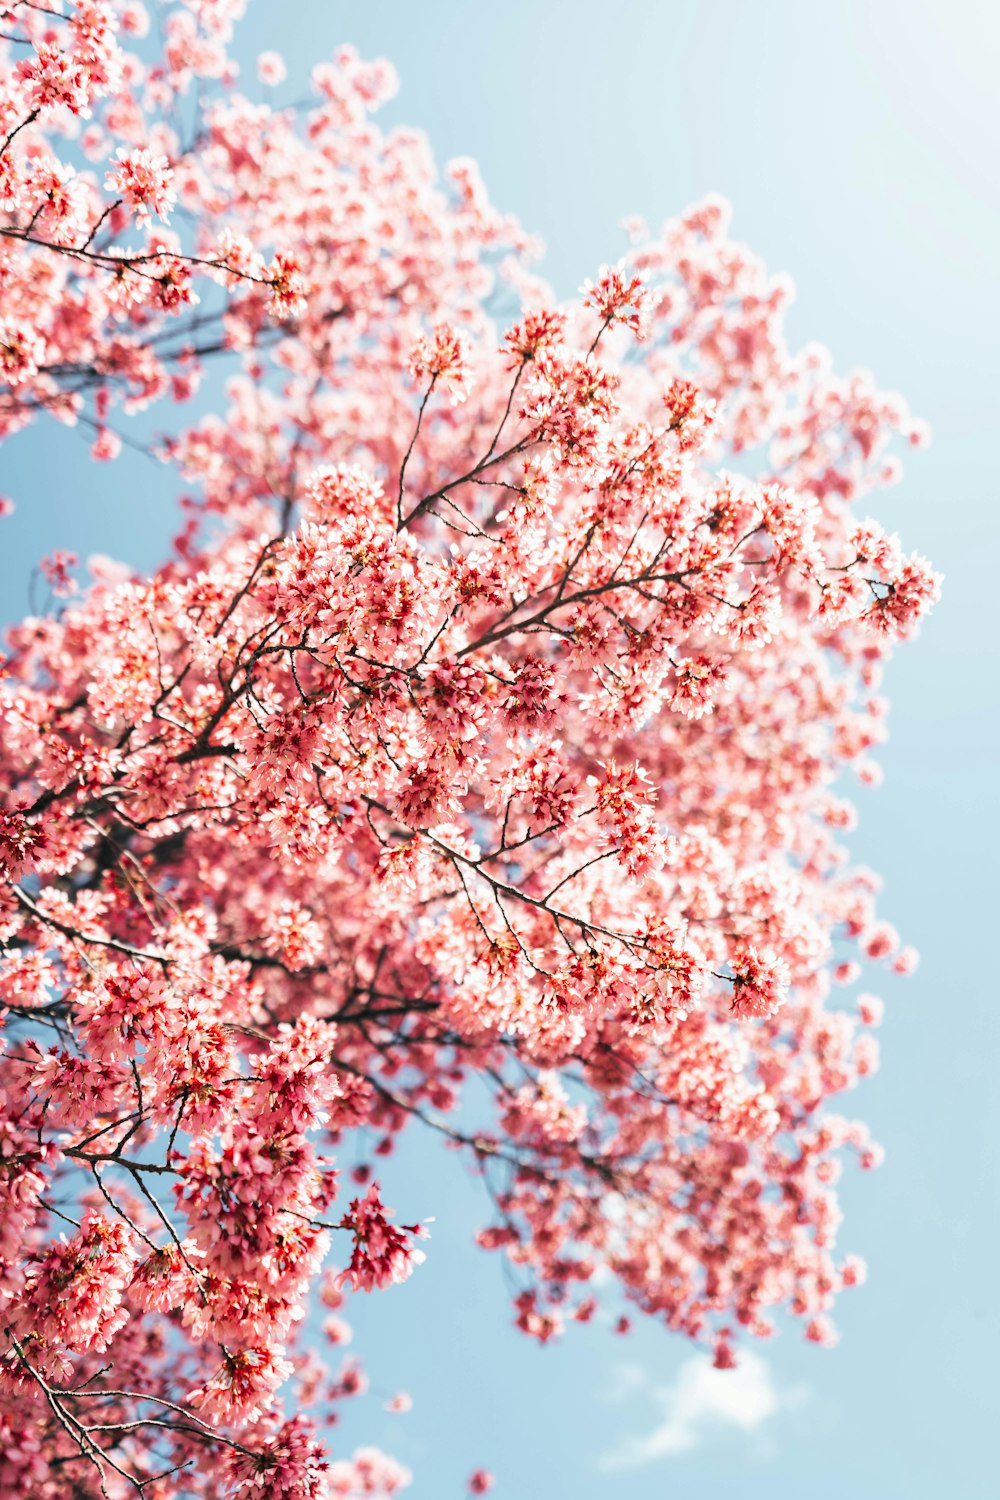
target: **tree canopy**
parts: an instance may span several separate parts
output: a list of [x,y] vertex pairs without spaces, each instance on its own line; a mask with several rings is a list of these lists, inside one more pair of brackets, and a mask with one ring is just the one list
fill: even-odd
[[[728,1364],[785,1309],[821,1344],[833,1340],[832,1303],[865,1269],[836,1248],[841,1155],[875,1166],[879,1149],[837,1098],[877,1065],[878,1000],[832,1004],[832,985],[856,985],[861,957],[907,973],[917,959],[876,911],[877,878],[849,861],[843,772],[874,782],[885,720],[881,665],[937,595],[936,575],[858,508],[926,430],[864,373],[837,377],[823,348],[788,349],[782,329],[791,287],[729,235],[727,206],[707,199],[654,231],[632,222],[623,259],[562,302],[533,270],[533,240],[492,206],[470,160],[438,169],[422,134],[372,122],[395,76],[346,47],[314,69],[309,98],[283,109],[248,100],[226,52],[243,0],[188,0],[169,6],[157,46],[138,3],[7,1],[0,65],[0,438],[53,419],[82,429],[111,486],[123,440],[175,466],[184,521],[171,554],[150,577],[97,557],[84,581],[65,552],[44,560],[52,605],[9,631],[0,696],[0,1003],[4,1025],[0,1080],[0,1480],[30,1499],[251,1495],[264,1500],[395,1494],[406,1470],[373,1448],[347,1456],[324,1433],[357,1376],[319,1359],[319,1323],[341,1343],[348,1295],[418,1276],[425,1234],[419,1182],[405,1203],[384,1205],[376,1167],[404,1128],[439,1132],[483,1177],[483,1245],[511,1262],[518,1327],[544,1341],[593,1316],[608,1286]],[[154,406],[162,435],[149,445],[129,418]],[[282,60],[265,53],[259,76],[280,82]],[[349,1137],[364,1165],[337,1175]]]

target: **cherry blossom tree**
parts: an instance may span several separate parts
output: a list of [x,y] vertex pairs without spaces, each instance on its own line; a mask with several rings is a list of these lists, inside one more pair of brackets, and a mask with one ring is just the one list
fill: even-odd
[[[728,234],[726,205],[709,199],[654,232],[631,222],[627,255],[562,304],[532,269],[533,241],[492,207],[472,162],[455,160],[439,175],[422,134],[372,123],[395,75],[346,48],[314,68],[310,96],[289,109],[251,103],[226,52],[245,0],[186,0],[163,7],[156,46],[142,5],[121,0],[6,0],[0,98],[0,435],[52,420],[78,427],[102,463],[131,441],[180,475],[184,521],[171,555],[151,577],[99,558],[82,584],[67,553],[45,559],[53,606],[9,631],[1,694],[0,1489],[34,1499],[245,1495],[271,1500],[397,1493],[409,1476],[381,1452],[342,1453],[324,1432],[365,1377],[336,1353],[350,1296],[420,1276],[422,1202],[386,1207],[373,1165],[337,1177],[345,1140],[373,1164],[410,1127],[442,1135],[483,1179],[483,1245],[511,1262],[517,1326],[544,1342],[615,1294],[731,1363],[785,1311],[827,1344],[835,1296],[865,1273],[858,1256],[838,1254],[836,1182],[845,1150],[872,1168],[879,1149],[835,1098],[876,1067],[877,999],[833,1007],[831,985],[857,983],[862,957],[907,973],[916,957],[876,913],[877,878],[849,862],[844,773],[874,782],[885,720],[881,667],[937,595],[936,575],[857,507],[900,475],[893,443],[921,444],[925,429],[865,374],[837,377],[821,347],[790,351],[781,332],[790,288]],[[131,416],[153,407],[163,434],[147,446]],[[280,84],[283,60],[264,54],[259,77]],[[316,1353],[322,1318],[335,1364]]]

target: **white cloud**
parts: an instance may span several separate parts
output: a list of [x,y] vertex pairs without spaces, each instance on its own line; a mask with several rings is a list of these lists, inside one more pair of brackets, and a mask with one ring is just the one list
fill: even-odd
[[779,1411],[800,1402],[805,1394],[802,1387],[781,1391],[775,1385],[768,1365],[761,1356],[751,1352],[743,1352],[735,1369],[715,1370],[709,1355],[694,1355],[681,1366],[674,1386],[654,1388],[648,1394],[662,1414],[662,1420],[647,1435],[627,1437],[599,1461],[604,1470],[635,1468],[659,1459],[691,1450],[703,1442],[713,1428],[730,1426],[751,1435]]
[[619,1404],[627,1400],[632,1400],[647,1387],[648,1381],[646,1371],[641,1364],[633,1362],[618,1362],[611,1368],[609,1384],[602,1393],[603,1399],[610,1403]]

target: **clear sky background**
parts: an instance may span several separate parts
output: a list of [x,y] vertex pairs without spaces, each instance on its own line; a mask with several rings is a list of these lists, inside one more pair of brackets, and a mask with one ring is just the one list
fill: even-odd
[[[924,955],[917,977],[904,982],[866,976],[888,1002],[881,1073],[846,1103],[869,1120],[889,1155],[877,1174],[845,1173],[843,1246],[868,1258],[869,1283],[840,1300],[841,1345],[816,1351],[789,1328],[731,1375],[708,1376],[689,1347],[651,1323],[617,1339],[606,1325],[572,1329],[560,1347],[540,1349],[513,1331],[501,1261],[470,1246],[484,1203],[455,1158],[414,1136],[384,1175],[402,1217],[437,1214],[427,1262],[406,1286],[355,1303],[349,1311],[374,1389],[344,1420],[343,1444],[376,1440],[415,1469],[414,1500],[448,1500],[480,1461],[498,1472],[498,1500],[698,1497],[702,1500],[994,1500],[1000,1492],[997,1461],[998,1051],[997,739],[1000,660],[997,625],[1000,202],[997,191],[1000,12],[984,0],[614,0],[424,0],[251,0],[237,49],[255,97],[252,60],[265,47],[283,51],[291,75],[277,99],[300,97],[310,66],[345,40],[397,64],[403,89],[381,119],[425,127],[439,157],[476,156],[494,201],[547,241],[544,271],[562,296],[626,247],[619,220],[638,211],[654,226],[709,190],[734,202],[734,232],[797,282],[790,338],[827,342],[840,369],[865,365],[933,425],[934,447],[909,458],[904,485],[872,498],[871,509],[945,572],[945,596],[924,631],[889,670],[893,738],[882,754],[886,786],[863,796],[854,852],[885,875],[884,913]],[[19,505],[0,533],[1,611],[11,619],[29,607],[25,581],[34,560],[59,545],[155,565],[175,527],[172,486],[139,455],[94,467],[79,435],[47,426],[12,441],[0,456],[0,489]],[[380,1403],[403,1386],[415,1397],[411,1416],[386,1416]]]

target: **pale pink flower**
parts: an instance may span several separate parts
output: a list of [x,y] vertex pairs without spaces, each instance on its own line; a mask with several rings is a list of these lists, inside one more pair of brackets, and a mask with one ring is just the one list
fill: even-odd
[[435,326],[430,335],[421,335],[411,349],[407,366],[416,380],[422,381],[428,378],[451,393],[454,402],[465,400],[470,380],[465,342],[450,324],[442,323]]
[[283,58],[278,52],[269,50],[261,53],[257,59],[257,75],[260,81],[267,86],[272,87],[280,85],[287,78],[287,69]]
[[737,1016],[762,1018],[773,1015],[786,1000],[789,977],[788,967],[784,960],[772,953],[758,950],[752,943],[740,943],[729,961],[733,975],[732,1010]]
[[225,1356],[222,1364],[207,1383],[189,1392],[186,1399],[209,1421],[252,1423],[258,1420],[271,1401],[276,1390],[292,1374],[293,1366],[280,1352],[266,1348],[250,1347]]
[[640,276],[626,277],[620,266],[612,268],[606,266],[601,269],[596,282],[587,281],[581,289],[584,305],[595,309],[604,327],[619,323],[631,330],[639,340],[644,339],[646,332],[646,319],[649,297]]
[[166,157],[144,148],[136,148],[128,151],[119,149],[117,166],[106,175],[106,187],[136,211],[136,222],[141,227],[149,222],[154,214],[165,222],[169,222],[169,214],[176,201],[173,173]]

